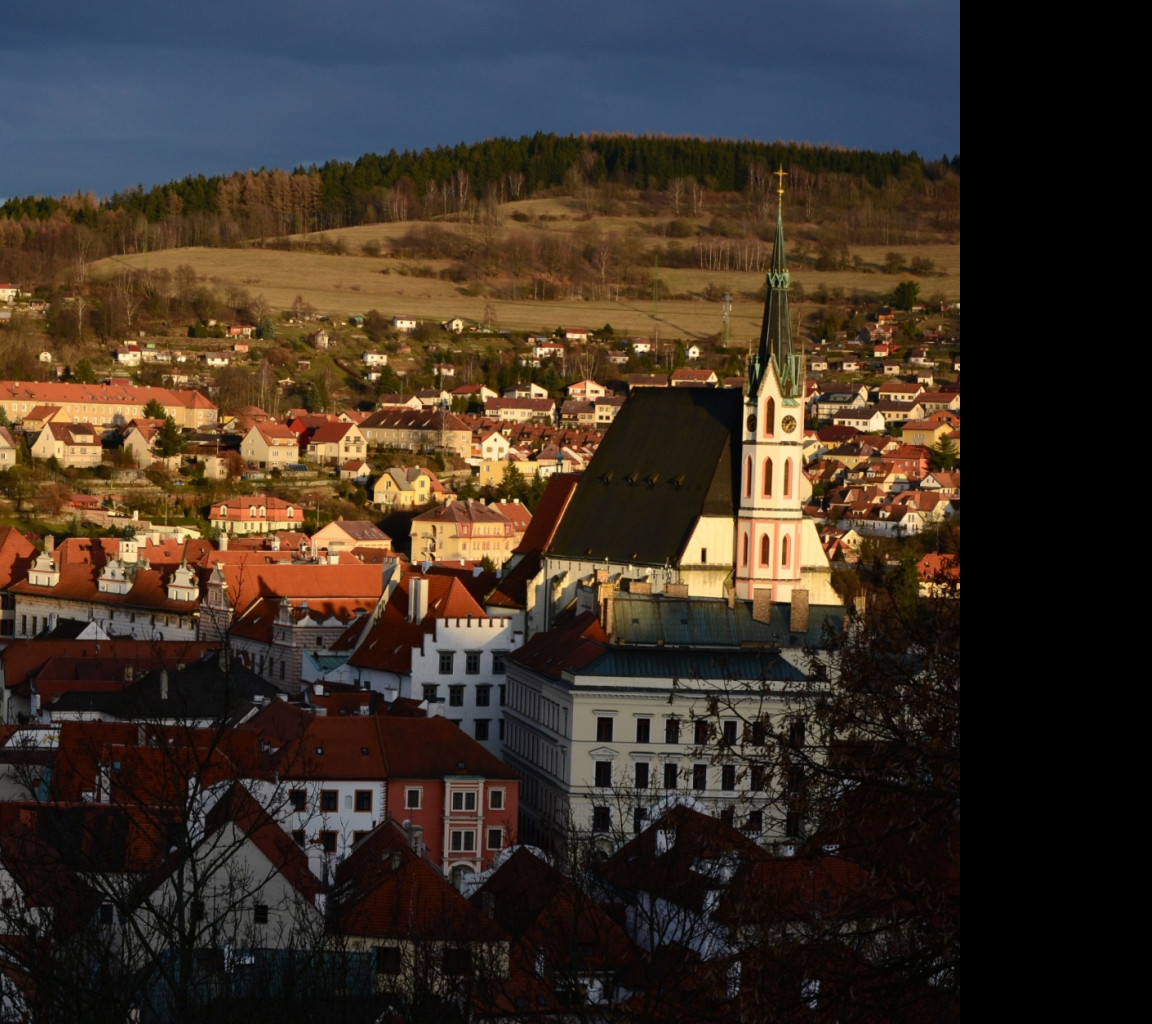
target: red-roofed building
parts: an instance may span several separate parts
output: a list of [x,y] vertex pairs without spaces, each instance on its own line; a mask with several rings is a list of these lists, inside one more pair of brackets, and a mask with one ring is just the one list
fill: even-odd
[[523,535],[523,514],[513,521],[492,505],[485,506],[482,502],[456,500],[423,513],[413,519],[411,529],[411,551],[413,559],[426,559],[430,561],[478,560],[488,557],[499,566],[505,562]]
[[214,404],[198,392],[154,387],[138,387],[120,382],[109,384],[47,383],[8,380],[0,382],[0,404],[11,422],[20,422],[36,405],[53,405],[62,408],[71,420],[92,423],[102,426],[118,426],[143,415],[144,406],[152,399],[157,400],[176,421],[178,426],[185,429],[213,429],[217,423],[217,410]]
[[270,422],[261,422],[253,425],[244,436],[241,442],[241,454],[245,461],[261,468],[280,468],[299,462],[299,444],[297,435],[287,427],[281,424]]
[[366,438],[358,426],[352,423],[335,422],[323,424],[308,434],[307,443],[307,460],[329,465],[338,465],[355,458],[363,458],[367,450]]
[[225,533],[249,534],[254,533],[266,533],[302,527],[304,522],[303,509],[299,506],[270,495],[258,494],[254,495],[240,495],[217,502],[210,507],[208,518],[212,526]]
[[522,634],[511,616],[489,615],[457,574],[409,572],[391,577],[385,597],[366,624],[356,622],[330,647],[331,665],[317,657],[305,665],[305,676],[315,683],[336,682],[377,690],[390,700],[401,697],[423,700],[495,754],[500,751],[505,657],[522,644]]

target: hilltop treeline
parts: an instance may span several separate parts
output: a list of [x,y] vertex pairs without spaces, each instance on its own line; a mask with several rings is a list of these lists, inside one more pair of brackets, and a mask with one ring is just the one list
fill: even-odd
[[706,196],[720,194],[769,199],[774,187],[773,171],[781,165],[789,174],[788,189],[804,196],[809,220],[816,201],[832,210],[863,202],[893,210],[921,184],[929,198],[938,187],[958,191],[959,157],[925,162],[918,154],[885,153],[777,143],[649,136],[563,136],[542,134],[384,155],[366,154],[354,162],[332,161],[318,167],[188,177],[146,190],[139,186],[102,199],[90,194],[12,199],[0,206],[0,279],[44,280],[53,265],[87,247],[95,257],[190,245],[240,245],[259,239],[387,221],[470,218],[480,209],[541,194],[560,192],[581,197],[591,215],[620,194],[655,195],[673,214],[699,215]]

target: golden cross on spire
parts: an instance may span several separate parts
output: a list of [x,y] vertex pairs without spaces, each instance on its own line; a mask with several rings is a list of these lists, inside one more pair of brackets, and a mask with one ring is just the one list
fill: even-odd
[[776,172],[771,173],[778,178],[778,184],[777,191],[779,196],[784,195],[783,180],[784,177],[788,176],[788,172],[784,172],[781,164]]

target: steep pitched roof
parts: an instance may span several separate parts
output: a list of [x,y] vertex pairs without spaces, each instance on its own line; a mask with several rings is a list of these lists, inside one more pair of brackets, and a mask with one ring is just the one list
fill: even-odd
[[700,515],[734,517],[738,508],[739,442],[743,396],[736,390],[676,388],[639,390],[623,407],[579,482],[548,551],[555,556],[635,564],[661,565],[678,563]]

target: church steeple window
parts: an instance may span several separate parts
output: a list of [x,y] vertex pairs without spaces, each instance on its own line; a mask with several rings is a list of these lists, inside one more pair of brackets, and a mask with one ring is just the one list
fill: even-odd
[[771,497],[772,493],[772,479],[773,467],[771,458],[766,458],[763,463],[763,488],[762,492],[764,497]]
[[782,541],[781,548],[781,567],[787,567],[790,565],[791,543],[790,536],[785,536]]
[[791,498],[792,494],[792,477],[793,467],[791,459],[787,459],[784,465],[783,494],[785,498]]
[[745,459],[744,474],[744,496],[749,499],[752,494],[752,460],[750,456]]
[[772,436],[774,432],[775,416],[775,403],[773,398],[769,397],[764,408],[764,435],[768,437]]
[[764,534],[761,539],[760,552],[760,565],[765,567],[770,566],[770,538],[768,534]]
[[743,536],[742,551],[742,565],[747,567],[749,558],[749,536],[746,531]]

